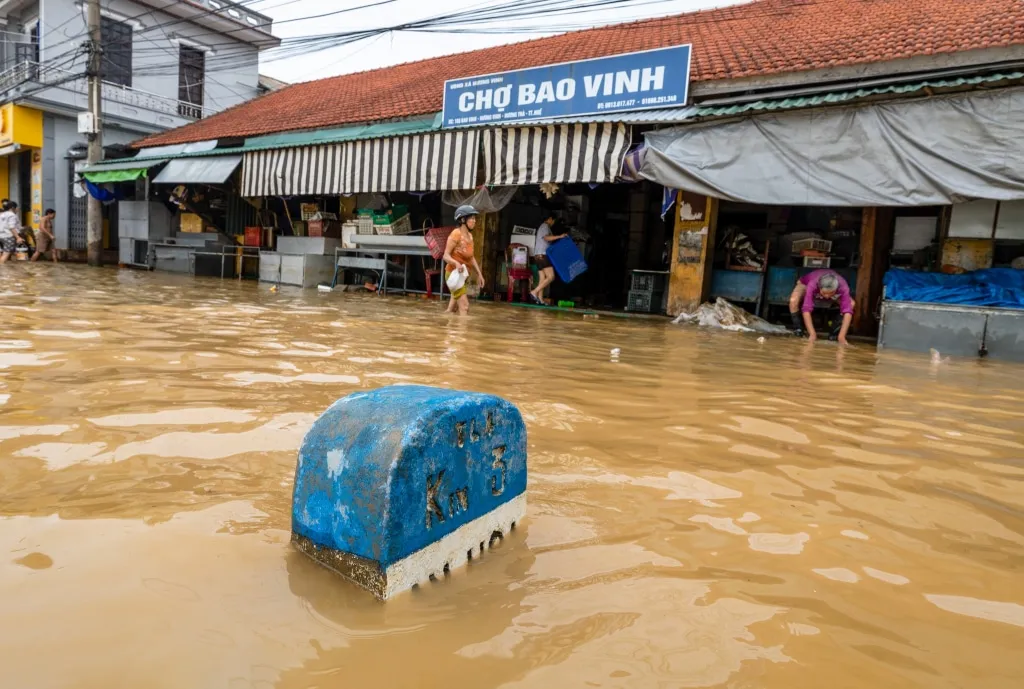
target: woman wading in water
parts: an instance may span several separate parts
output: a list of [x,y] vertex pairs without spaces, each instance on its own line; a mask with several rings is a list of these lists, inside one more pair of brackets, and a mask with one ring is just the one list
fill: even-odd
[[447,313],[457,312],[462,315],[468,314],[469,306],[467,291],[469,277],[468,269],[471,265],[475,271],[479,284],[483,284],[483,276],[475,256],[472,232],[476,225],[478,213],[474,206],[464,205],[457,208],[455,214],[455,219],[458,226],[448,238],[443,259],[446,263],[445,276],[446,281],[453,271],[464,271],[466,275],[466,281],[459,289],[453,290]]

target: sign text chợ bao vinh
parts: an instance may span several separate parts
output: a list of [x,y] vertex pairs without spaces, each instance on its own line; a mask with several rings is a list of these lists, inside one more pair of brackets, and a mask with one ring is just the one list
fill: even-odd
[[449,81],[445,84],[444,126],[456,126],[481,123],[527,121],[533,119],[681,106],[687,101],[690,54],[690,46],[683,46],[581,61]]
[[[586,97],[592,99],[602,96],[620,96],[626,94],[640,94],[652,91],[660,91],[664,88],[665,66],[660,66],[653,68],[635,69],[628,71],[611,72],[583,76],[583,84]],[[528,83],[519,85],[515,100],[517,109],[536,104],[570,101],[576,96],[577,82],[575,78],[564,78],[557,82],[543,81],[538,84]],[[489,84],[474,91],[463,92],[458,98],[458,110],[463,113],[496,108],[507,108],[512,104],[513,85],[493,87]],[[503,77],[497,77],[493,80],[500,82]]]

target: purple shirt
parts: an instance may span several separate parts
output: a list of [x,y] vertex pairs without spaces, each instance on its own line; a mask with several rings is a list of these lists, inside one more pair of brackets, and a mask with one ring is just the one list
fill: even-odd
[[848,283],[844,278],[833,271],[826,269],[820,269],[803,276],[798,281],[807,287],[803,300],[802,313],[813,313],[816,299],[823,298],[818,287],[820,279],[826,275],[833,274],[838,280],[838,288],[834,299],[839,299],[841,314],[853,314],[853,304]]

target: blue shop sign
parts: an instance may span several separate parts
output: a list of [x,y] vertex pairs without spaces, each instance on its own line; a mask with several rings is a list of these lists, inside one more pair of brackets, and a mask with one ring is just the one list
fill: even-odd
[[445,81],[443,127],[454,127],[471,125],[512,123],[544,119],[685,106],[688,97],[691,45],[673,47]]

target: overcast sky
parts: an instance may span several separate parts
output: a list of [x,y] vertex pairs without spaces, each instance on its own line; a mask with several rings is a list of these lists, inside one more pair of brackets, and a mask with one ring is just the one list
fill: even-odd
[[[613,8],[603,9],[573,10],[573,14],[495,21],[484,27],[500,33],[451,33],[391,32],[317,53],[297,55],[295,47],[283,52],[289,55],[265,54],[260,72],[289,83],[360,71],[493,45],[509,43],[585,27],[629,21],[733,4],[745,0],[622,0]],[[468,9],[508,4],[510,0],[394,0],[390,2],[379,0],[258,0],[247,5],[274,18],[274,35],[285,38],[355,30],[383,28],[410,21]],[[327,17],[304,19],[313,16],[366,5],[374,1],[382,5]],[[596,2],[594,0],[579,0],[574,3],[566,2],[565,6]]]

